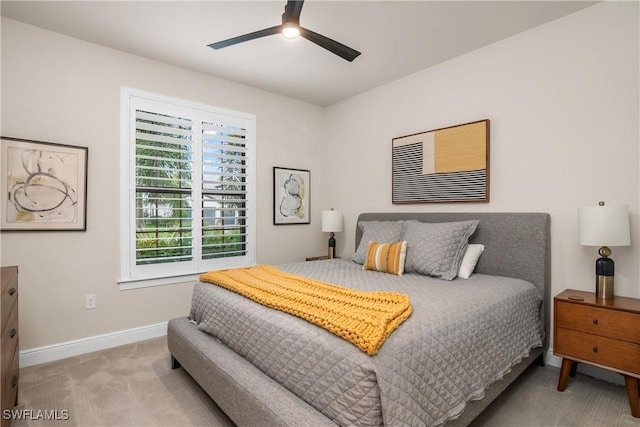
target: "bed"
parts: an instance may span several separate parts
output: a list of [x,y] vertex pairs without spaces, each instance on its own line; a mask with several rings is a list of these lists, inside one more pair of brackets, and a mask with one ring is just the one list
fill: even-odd
[[[550,248],[550,217],[544,213],[364,213],[359,216],[356,231],[356,258],[362,241],[373,227],[401,224],[410,242],[420,238],[422,229],[440,229],[449,225],[475,222],[467,243],[485,245],[470,279],[445,280],[417,272],[416,259],[411,260],[411,243],[407,247],[406,262],[414,266],[402,276],[366,270],[351,259],[342,259],[295,263],[277,266],[285,272],[364,290],[389,290],[408,294],[414,310],[411,316],[389,335],[377,354],[369,356],[348,342],[299,318],[265,307],[218,286],[200,282],[196,284],[190,316],[170,320],[168,327],[168,344],[174,369],[182,366],[237,425],[335,426],[340,425],[467,425],[534,361],[542,362],[549,332]],[[523,322],[523,331],[507,329]]]

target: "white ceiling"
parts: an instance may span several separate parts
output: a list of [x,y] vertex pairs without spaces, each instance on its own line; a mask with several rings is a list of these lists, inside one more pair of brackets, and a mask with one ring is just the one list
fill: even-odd
[[350,63],[304,39],[287,40],[278,34],[218,50],[210,49],[207,44],[280,24],[286,1],[2,1],[0,7],[3,16],[91,42],[259,88],[322,106],[327,106],[381,85],[590,6],[596,2],[576,1],[342,1],[308,0],[303,7],[300,24],[363,53]]

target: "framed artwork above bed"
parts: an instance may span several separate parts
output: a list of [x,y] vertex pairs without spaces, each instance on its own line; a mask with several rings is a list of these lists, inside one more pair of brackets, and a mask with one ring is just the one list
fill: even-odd
[[310,224],[310,171],[308,170],[273,167],[274,189],[274,225],[306,224]]
[[392,203],[397,204],[449,202],[489,202],[489,119],[393,138],[392,143]]
[[1,137],[2,161],[1,191],[3,196],[1,204],[1,230],[8,231],[86,231],[86,197],[88,148],[75,146],[5,137]]

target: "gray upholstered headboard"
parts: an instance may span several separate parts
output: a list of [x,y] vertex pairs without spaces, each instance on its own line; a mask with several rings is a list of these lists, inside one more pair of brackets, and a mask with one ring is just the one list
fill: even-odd
[[[460,221],[477,219],[479,222],[475,232],[470,239],[470,243],[482,243],[485,247],[475,270],[479,273],[519,278],[530,282],[535,285],[543,297],[545,330],[548,338],[550,321],[551,258],[550,233],[550,215],[546,213],[494,213],[490,212],[474,213],[448,213],[444,212],[432,213],[415,213],[400,212],[396,213],[361,213],[357,221],[387,221],[415,219],[424,222],[437,222]],[[356,249],[362,236],[362,230],[356,225]]]

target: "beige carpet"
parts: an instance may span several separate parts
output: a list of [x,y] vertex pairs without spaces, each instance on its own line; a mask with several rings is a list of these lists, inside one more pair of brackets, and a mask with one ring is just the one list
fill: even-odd
[[472,423],[469,427],[549,427],[553,426],[564,427],[640,427],[640,419],[632,417],[625,388],[621,386],[589,377],[578,373],[575,378],[570,378],[565,392],[557,392],[557,382],[560,369],[551,366],[541,367],[534,364],[482,413]]
[[[27,426],[79,426],[83,427],[102,426],[233,426],[231,422],[197,385],[183,369],[171,370],[165,337],[27,368],[21,370],[19,405],[16,409],[28,418],[13,421],[12,426],[18,427]],[[473,427],[585,426],[640,426],[640,420],[631,417],[624,388],[580,375],[571,379],[566,391],[562,393],[556,391],[558,368],[533,366],[472,424]],[[59,420],[46,420],[53,417]]]
[[36,410],[68,410],[70,419],[55,421],[29,420],[14,421],[11,426],[63,426],[68,427],[117,426],[233,426],[233,424],[183,369],[172,370],[165,337],[22,369],[20,373],[19,406],[15,409],[31,409],[36,416]]

